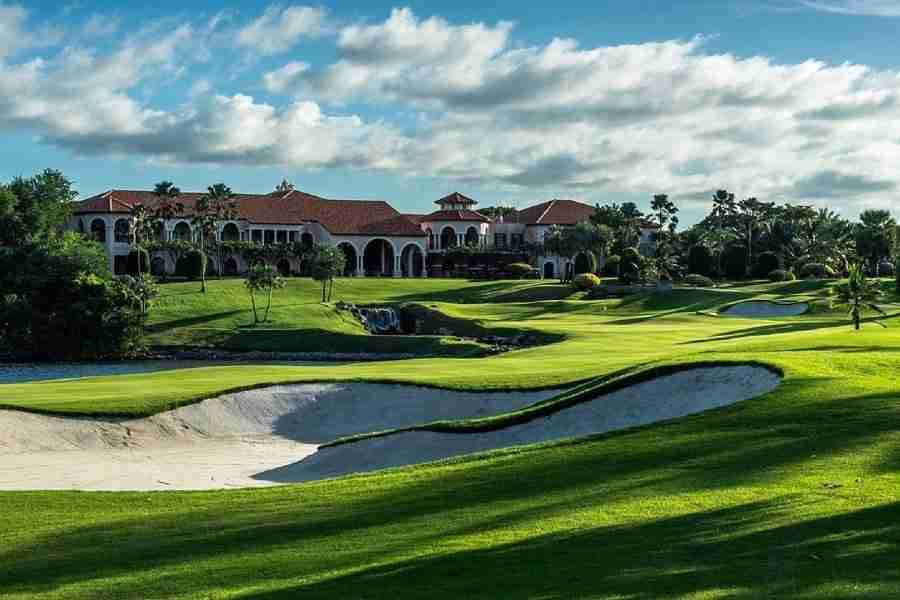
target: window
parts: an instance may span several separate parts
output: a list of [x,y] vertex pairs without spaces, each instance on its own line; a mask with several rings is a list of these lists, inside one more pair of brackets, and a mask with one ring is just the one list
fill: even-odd
[[507,246],[507,237],[505,233],[494,233],[494,244],[495,248],[501,249],[505,249]]
[[264,235],[264,241],[266,244],[270,244],[274,243],[275,239],[275,231],[273,230],[265,230]]
[[282,244],[287,242],[287,232],[283,230],[280,230],[276,232],[277,239],[277,243]]
[[293,243],[296,242],[296,231],[290,231],[288,234],[288,238],[289,242]]
[[261,243],[263,240],[262,230],[252,230],[252,241],[257,243]]
[[125,219],[120,219],[115,222],[114,233],[114,239],[116,243],[130,243],[130,223]]
[[98,242],[105,243],[106,239],[106,227],[105,222],[101,219],[94,219],[91,223],[91,238]]

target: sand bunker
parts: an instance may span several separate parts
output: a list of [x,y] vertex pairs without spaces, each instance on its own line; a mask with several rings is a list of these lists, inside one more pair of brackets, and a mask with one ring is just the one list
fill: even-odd
[[274,387],[226,395],[144,419],[119,420],[59,417],[0,410],[0,490],[42,489],[127,490],[177,489],[208,489],[265,485],[273,483],[253,476],[263,471],[291,463],[315,452],[319,444],[348,435],[416,425],[436,420],[486,416],[510,411],[556,395],[554,391],[504,393],[468,393],[408,386],[353,383],[349,384],[311,384]]
[[487,433],[449,434],[417,431],[397,433],[323,449],[318,445],[344,436],[423,424],[431,421],[502,414],[551,397],[558,392],[470,393],[407,386],[355,383],[280,386],[232,394],[143,419],[119,420],[58,417],[0,410],[0,490],[51,489],[114,490],[212,489],[307,481],[424,462],[488,450],[595,434],[681,417],[758,396],[777,387],[781,377],[767,369],[755,366],[695,367],[643,382],[530,422]]
[[640,383],[527,423],[485,433],[441,433],[417,431],[405,432],[324,448],[295,464],[259,474],[258,478],[269,481],[290,482],[306,481],[430,461],[490,450],[602,433],[682,417],[755,397],[773,390],[780,382],[781,376],[765,368],[755,366],[696,367]]
[[792,316],[798,316],[805,313],[809,310],[809,306],[806,302],[790,303],[781,303],[769,301],[745,301],[730,306],[721,311],[724,315],[757,318]]

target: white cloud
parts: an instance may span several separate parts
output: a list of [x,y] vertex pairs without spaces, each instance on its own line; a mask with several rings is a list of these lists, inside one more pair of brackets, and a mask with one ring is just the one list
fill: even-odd
[[263,80],[264,87],[269,91],[275,93],[280,93],[284,92],[292,85],[298,82],[300,76],[309,69],[310,65],[304,62],[296,61],[285,64],[282,68],[263,74]]
[[[284,103],[265,103],[237,90],[215,96],[212,84],[193,68],[220,38],[202,23],[132,34],[110,52],[75,45],[39,58],[0,57],[0,130],[31,130],[49,143],[83,155],[125,154],[176,163],[287,165],[296,168],[363,168],[454,180],[526,198],[571,194],[598,201],[616,199],[615,193],[648,194],[665,191],[685,205],[707,202],[711,191],[723,187],[775,201],[798,200],[865,206],[890,205],[900,183],[900,71],[814,61],[782,65],[765,58],[710,53],[701,39],[583,48],[575,40],[557,39],[540,46],[517,46],[509,23],[452,23],[440,18],[418,19],[409,9],[397,9],[384,22],[344,27],[335,39],[338,56],[333,63],[315,66],[295,60],[262,76],[265,90],[294,96]],[[146,84],[180,77],[190,88],[187,103],[176,108],[158,106],[141,93]],[[365,120],[333,109],[337,103],[359,103],[383,117]],[[8,12],[3,22],[21,30],[26,17],[23,12]],[[269,11],[268,23],[279,23],[285,10]]]
[[34,31],[29,30],[25,27],[29,14],[23,6],[16,4],[5,4],[0,0],[0,61],[24,49],[50,46],[58,43],[62,38],[62,32],[56,28],[48,25]]
[[890,17],[900,17],[900,1],[896,0],[800,0],[801,4],[807,7],[828,12],[852,15],[866,15]]
[[285,8],[270,6],[262,15],[243,28],[237,33],[236,44],[266,55],[276,54],[288,51],[301,37],[316,38],[328,33],[327,12],[322,8],[303,6],[292,6]]
[[89,37],[107,37],[115,33],[120,28],[120,20],[118,17],[95,14],[88,19],[83,28],[84,34]]

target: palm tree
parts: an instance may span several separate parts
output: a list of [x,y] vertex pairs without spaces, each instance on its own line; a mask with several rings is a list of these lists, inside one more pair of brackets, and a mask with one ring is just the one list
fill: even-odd
[[[205,244],[209,237],[215,240],[216,225],[219,221],[234,219],[237,211],[236,205],[232,200],[233,194],[230,188],[223,183],[218,183],[207,188],[207,193],[198,200],[195,205],[193,222],[199,232],[199,245],[201,253],[206,251]],[[201,277],[201,291],[206,293],[206,275],[205,270]],[[220,243],[217,247],[218,266],[221,271],[221,254]]]
[[[833,303],[849,307],[849,315],[852,320],[855,330],[859,330],[861,326],[861,313],[865,310],[870,310],[886,316],[885,312],[876,304],[882,293],[877,284],[867,279],[863,267],[858,262],[850,266],[848,280],[831,289],[835,297]],[[879,323],[883,328],[885,326]]]

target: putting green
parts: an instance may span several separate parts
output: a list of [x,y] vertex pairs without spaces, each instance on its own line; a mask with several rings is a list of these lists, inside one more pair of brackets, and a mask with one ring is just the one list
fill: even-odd
[[[282,597],[581,597],[610,598],[693,597],[893,598],[900,594],[900,482],[898,452],[900,445],[900,330],[892,319],[854,334],[841,313],[828,310],[826,285],[816,282],[746,285],[604,301],[585,301],[558,286],[541,282],[473,284],[395,282],[354,282],[361,299],[339,291],[337,297],[351,301],[419,301],[454,317],[477,320],[485,327],[509,327],[564,336],[560,343],[486,358],[435,358],[335,366],[252,365],[0,386],[4,404],[37,410],[146,413],[228,389],[281,381],[344,379],[395,380],[459,388],[516,388],[548,386],[664,364],[709,361],[758,361],[784,372],[783,384],[764,397],[677,421],[576,441],[526,447],[367,475],[271,489],[188,493],[0,493],[0,590],[9,598]],[[771,321],[716,316],[721,305],[751,299],[810,302],[810,314]],[[190,322],[167,328],[166,335],[192,337]],[[287,305],[298,294],[285,294],[280,310],[302,312],[305,304]],[[210,317],[187,307],[181,319]]]

